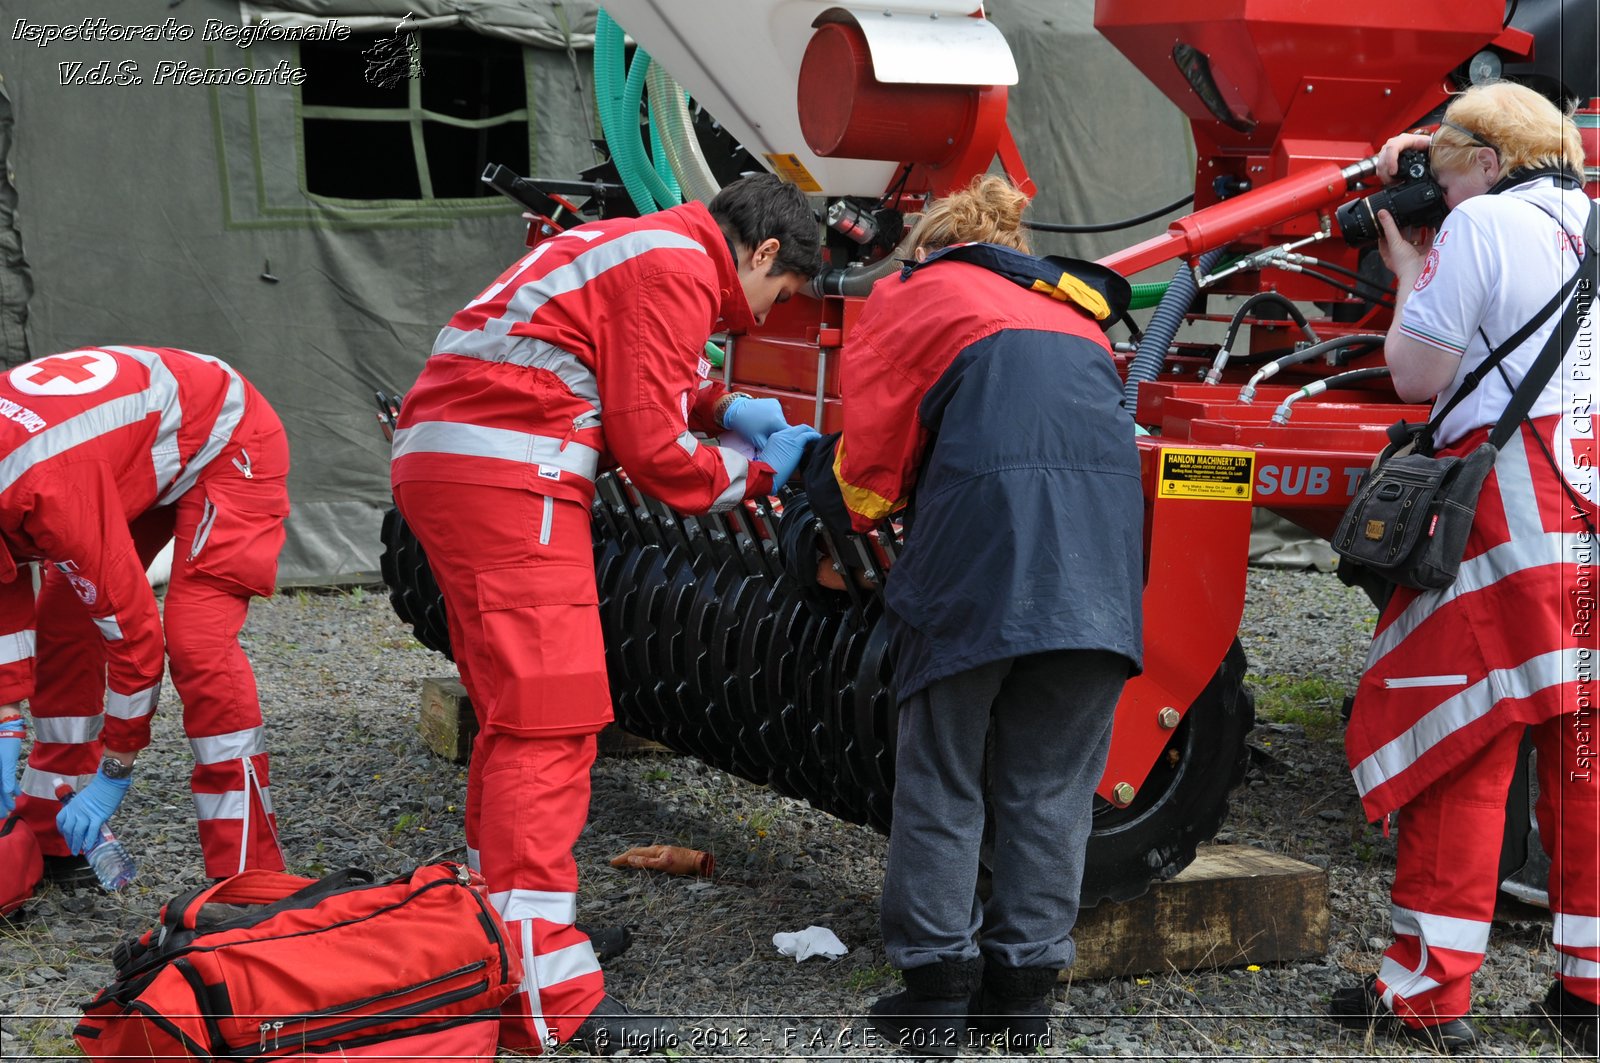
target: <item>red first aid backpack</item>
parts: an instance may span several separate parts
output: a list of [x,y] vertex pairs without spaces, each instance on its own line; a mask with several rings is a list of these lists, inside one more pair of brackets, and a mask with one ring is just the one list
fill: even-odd
[[176,897],[163,907],[158,926],[117,946],[115,980],[90,1002],[74,1036],[85,1054],[95,1060],[319,1060],[366,1056],[412,1059],[494,1057],[501,1002],[515,990],[523,975],[516,950],[509,948],[504,924],[483,896],[482,878],[458,865],[441,862],[382,883],[355,868],[316,880],[256,869]]
[[19,908],[32,897],[43,878],[43,858],[32,830],[24,824],[17,813],[13,811],[0,825],[0,916],[8,915]]

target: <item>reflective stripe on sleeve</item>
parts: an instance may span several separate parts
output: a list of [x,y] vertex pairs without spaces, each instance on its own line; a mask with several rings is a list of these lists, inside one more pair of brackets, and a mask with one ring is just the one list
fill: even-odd
[[246,729],[214,736],[192,737],[190,743],[197,763],[209,765],[256,755],[265,752],[264,727],[258,726]]
[[576,921],[576,894],[559,892],[514,889],[489,894],[490,905],[507,921],[531,919],[538,919],[557,924],[570,925]]
[[448,421],[427,421],[394,432],[391,457],[396,460],[408,454],[439,453],[493,458],[561,469],[592,481],[597,476],[600,452],[587,446],[553,437]]
[[687,454],[692,456],[699,448],[699,442],[692,432],[686,430],[677,437],[676,442]]
[[113,642],[122,640],[123,633],[117,618],[115,614],[105,617],[91,617],[92,621],[106,641]]
[[139,719],[151,714],[156,706],[160,688],[158,684],[130,695],[113,692],[108,693],[106,704],[106,714],[123,720]]
[[101,713],[89,716],[55,717],[33,717],[35,743],[83,744],[98,738],[103,728],[104,718]]
[[729,486],[720,494],[708,511],[712,513],[726,512],[736,506],[744,499],[746,492],[746,480],[749,468],[749,461],[742,454],[730,447],[716,447],[716,451],[720,456],[730,480]]
[[35,657],[36,633],[34,629],[27,629],[0,636],[0,665],[16,663]]
[[93,439],[140,422],[148,413],[146,395],[136,393],[114,399],[91,408],[33,436],[0,461],[0,491],[7,490],[36,465],[60,455]]
[[195,356],[218,366],[227,373],[229,384],[221,407],[205,442],[186,464],[181,475],[171,484],[158,500],[158,504],[163,505],[173,502],[192,487],[203,470],[220,455],[233,436],[243,418],[245,402],[245,388],[242,378],[227,364],[209,356],[196,354]]

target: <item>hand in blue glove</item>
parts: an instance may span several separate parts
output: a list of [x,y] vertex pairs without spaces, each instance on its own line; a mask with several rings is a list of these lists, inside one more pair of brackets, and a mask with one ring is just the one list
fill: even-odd
[[57,828],[73,854],[84,854],[99,841],[101,830],[120,805],[131,784],[131,779],[113,780],[100,772],[63,807],[56,817]]
[[22,738],[25,732],[25,722],[20,716],[0,724],[0,816],[10,815],[19,791],[18,778],[18,767],[20,760]]
[[757,458],[774,469],[773,488],[778,488],[787,482],[795,471],[804,454],[806,446],[812,441],[820,438],[821,434],[809,425],[787,426],[770,436],[766,446],[758,452]]
[[740,434],[758,451],[766,447],[771,435],[789,427],[779,401],[772,398],[757,399],[742,396],[734,399],[727,407],[723,416],[723,426]]

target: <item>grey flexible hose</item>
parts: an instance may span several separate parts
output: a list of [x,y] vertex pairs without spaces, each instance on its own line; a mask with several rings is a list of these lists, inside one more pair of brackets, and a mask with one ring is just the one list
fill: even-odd
[[[1181,261],[1172,280],[1154,312],[1129,369],[1125,384],[1124,407],[1131,416],[1135,414],[1139,383],[1158,378],[1163,367],[1168,349],[1198,290],[1194,270]],[[1207,273],[1223,254],[1222,247],[1203,253],[1196,268],[1201,273]]]

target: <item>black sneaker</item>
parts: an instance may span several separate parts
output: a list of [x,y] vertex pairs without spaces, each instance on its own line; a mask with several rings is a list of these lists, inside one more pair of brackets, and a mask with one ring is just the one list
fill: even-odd
[[603,996],[588,1018],[578,1027],[570,1041],[572,1046],[591,1055],[610,1056],[624,1054],[632,1056],[677,1053],[680,1048],[677,1026],[670,1020],[660,1016],[637,1014],[608,993]]
[[633,939],[631,928],[624,926],[591,927],[580,923],[575,926],[589,938],[597,959],[602,965],[626,952],[631,946]]
[[1600,1024],[1600,1005],[1583,1000],[1567,991],[1558,980],[1553,983],[1542,1002],[1536,1005],[1569,1048],[1590,1058],[1597,1057],[1597,1028]]
[[52,883],[64,892],[74,892],[79,889],[90,887],[99,888],[98,880],[92,868],[85,857],[81,855],[56,856],[46,855],[43,859],[45,881]]
[[1357,1030],[1367,1030],[1389,1038],[1451,1054],[1463,1052],[1472,1047],[1477,1039],[1474,1027],[1464,1018],[1449,1019],[1437,1024],[1418,1027],[1407,1024],[1384,1005],[1381,996],[1375,989],[1376,976],[1369,976],[1359,985],[1335,990],[1329,1005],[1329,1017],[1340,1026]]

